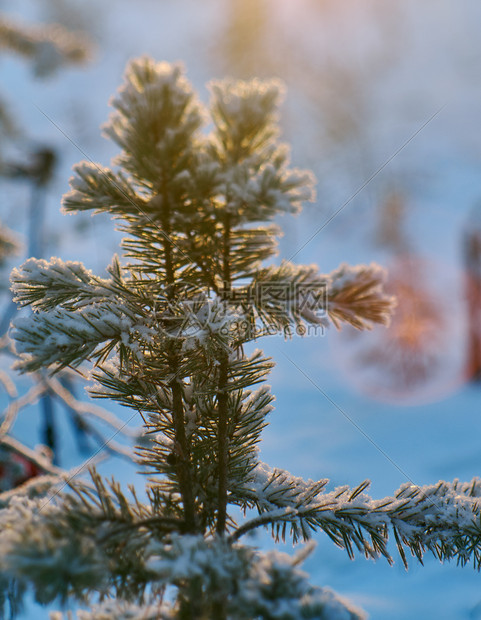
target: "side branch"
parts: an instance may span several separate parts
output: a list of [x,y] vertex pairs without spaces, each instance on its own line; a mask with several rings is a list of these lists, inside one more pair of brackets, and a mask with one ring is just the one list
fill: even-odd
[[307,482],[279,470],[269,473],[265,468],[260,470],[249,492],[245,493],[246,505],[258,508],[259,515],[241,525],[230,537],[231,543],[257,527],[271,525],[275,539],[285,539],[288,527],[294,542],[308,540],[314,531],[323,531],[353,559],[355,549],[374,559],[383,556],[390,562],[394,561],[388,549],[389,536],[393,536],[403,563],[407,569],[406,548],[420,563],[427,549],[441,561],[455,559],[462,565],[472,560],[476,569],[481,569],[481,478],[468,483],[461,483],[456,480],[451,483],[441,481],[435,485],[420,487],[410,484],[404,485],[392,496],[376,501],[363,492],[368,487],[368,480],[354,489],[342,487],[330,492],[320,492],[327,481]]
[[260,527],[273,524],[282,521],[290,521],[297,515],[297,511],[292,508],[286,508],[271,511],[267,513],[264,513],[248,521],[238,528],[228,539],[231,544],[239,540],[243,536],[249,532]]

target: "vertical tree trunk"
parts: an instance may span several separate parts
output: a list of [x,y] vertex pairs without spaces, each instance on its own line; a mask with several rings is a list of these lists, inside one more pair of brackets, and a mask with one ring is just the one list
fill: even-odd
[[[197,527],[197,521],[195,509],[195,499],[193,489],[193,478],[191,468],[191,456],[185,429],[184,409],[181,383],[177,376],[179,365],[179,358],[175,345],[169,353],[170,367],[174,376],[170,384],[173,406],[173,421],[175,432],[175,443],[177,470],[180,491],[182,498],[186,527],[188,532],[195,532]],[[165,234],[162,239],[164,253],[167,290],[167,295],[170,301],[175,301],[175,284],[176,280],[172,252],[170,209],[166,187],[164,181],[162,189],[162,228]]]
[[[229,362],[229,353],[225,352],[221,355],[219,370],[219,383],[217,399],[218,419],[218,464],[219,468],[218,475],[218,500],[217,533],[222,536],[225,534],[226,521],[227,517],[227,484],[228,454],[229,450],[228,441],[228,394],[227,390]],[[228,212],[225,217],[223,237],[223,291],[228,299],[231,288],[230,250],[231,222]]]
[[481,228],[474,227],[464,234],[463,248],[464,258],[466,272],[466,297],[467,303],[468,325],[467,360],[467,372],[468,376],[472,381],[481,382]]
[[49,391],[46,391],[44,396],[41,399],[40,404],[43,416],[43,428],[42,432],[43,438],[43,443],[52,451],[54,464],[58,466],[57,440],[55,424],[55,416],[53,399]]

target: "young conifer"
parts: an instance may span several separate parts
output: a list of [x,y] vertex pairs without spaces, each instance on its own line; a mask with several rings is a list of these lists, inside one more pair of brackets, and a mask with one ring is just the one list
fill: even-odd
[[404,564],[407,550],[420,560],[427,549],[440,559],[480,562],[479,481],[443,483],[421,488],[407,483],[391,497],[375,501],[365,493],[368,483],[326,491],[328,480],[305,481],[281,469],[273,469],[259,460],[258,445],[274,400],[264,381],[274,363],[252,347],[253,341],[278,331],[287,335],[310,326],[349,323],[359,329],[387,323],[394,303],[382,290],[383,271],[376,265],[340,268],[330,274],[321,274],[316,266],[298,266],[288,263],[262,265],[276,254],[276,215],[298,212],[303,201],[313,199],[311,174],[290,167],[287,147],[278,141],[278,107],[282,89],[276,81],[213,82],[208,112],[200,104],[180,67],[143,58],[131,62],[105,131],[121,148],[114,170],[86,161],[77,166],[63,205],[66,212],[90,211],[111,213],[124,233],[121,259],[115,256],[105,278],[94,275],[80,263],[30,259],[11,276],[17,303],[33,308],[31,316],[17,320],[13,332],[19,356],[17,366],[22,372],[93,365],[91,395],[128,406],[144,420],[150,441],[137,447],[139,462],[149,477],[145,495],[133,488],[126,493],[115,480],[106,482],[93,470],[90,484],[71,479],[69,492],[58,486],[41,498],[17,494],[0,513],[0,567],[5,576],[32,587],[39,602],[78,600],[90,609],[78,612],[78,619],[234,619],[361,618],[365,615],[326,588],[312,586],[298,566],[303,557],[273,552],[263,553],[246,543],[246,533],[268,526],[276,540],[308,541],[316,531],[323,531],[352,557],[356,550],[370,558],[391,558],[387,539],[392,532]]

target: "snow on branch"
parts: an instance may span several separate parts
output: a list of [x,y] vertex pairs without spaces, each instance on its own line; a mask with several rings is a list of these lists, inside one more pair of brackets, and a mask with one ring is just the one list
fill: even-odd
[[[98,605],[94,605],[90,610],[78,610],[76,613],[77,620],[165,620],[174,618],[171,605],[166,602],[143,605],[139,605],[119,599],[109,599]],[[72,612],[67,612],[65,615],[61,612],[50,612],[50,620],[73,620]]]
[[313,189],[314,181],[312,174],[307,171],[289,168],[289,149],[284,145],[278,143],[278,128],[279,104],[284,90],[282,83],[277,80],[262,80],[254,79],[249,81],[224,80],[211,82],[211,112],[215,127],[211,140],[212,147],[221,161],[226,161],[220,179],[226,198],[226,208],[239,222],[268,220],[278,213],[298,213],[303,202],[314,200],[315,194]]
[[253,297],[257,312],[263,324],[268,327],[272,325],[284,328],[291,324],[302,326],[304,322],[326,326],[328,323],[326,314],[328,278],[320,274],[317,265],[299,266],[284,260],[280,266],[272,266],[258,270],[252,283]]
[[278,80],[265,80],[253,79],[249,81],[236,81],[227,79],[220,81],[213,81],[208,85],[211,92],[211,109],[219,143],[225,152],[229,152],[243,149],[246,154],[255,152],[269,144],[272,138],[278,136],[279,105],[284,93],[283,83]]
[[58,598],[65,600],[73,583],[73,589],[80,598],[84,588],[101,584],[103,580],[102,573],[105,567],[94,540],[84,536],[81,549],[78,545],[79,541],[72,531],[67,532],[59,507],[52,501],[48,501],[44,498],[31,499],[21,496],[13,496],[10,501],[8,507],[0,512],[0,567],[3,573],[21,581],[27,577],[35,583],[36,597],[39,602],[45,603]]
[[77,308],[85,304],[103,300],[107,297],[112,296],[112,280],[102,279],[97,277],[81,263],[69,261],[65,262],[58,258],[52,258],[48,261],[41,259],[29,258],[21,267],[13,269],[11,275],[12,290],[14,294],[14,300],[21,307],[30,305],[34,310],[51,310],[59,305],[67,304],[72,309]]
[[[166,583],[173,584],[185,592],[194,591],[196,581],[202,578],[203,588],[197,592],[198,610],[204,610],[202,617],[218,617],[214,611],[219,601],[226,600],[226,617],[238,620],[250,620],[254,618],[290,618],[363,620],[366,615],[328,588],[315,587],[309,584],[305,573],[297,567],[298,560],[273,550],[265,554],[252,551],[239,545],[232,547],[221,540],[205,540],[200,536],[178,536],[174,535],[164,549],[154,544],[148,550],[147,566],[153,575],[153,585]],[[182,617],[182,611],[163,597],[159,597],[154,606],[148,599],[141,607],[120,599],[108,600],[89,611],[77,611],[78,620],[164,620]],[[53,620],[61,620],[63,616],[59,613],[51,616]]]
[[118,162],[145,186],[156,187],[167,169],[172,177],[189,168],[189,164],[195,136],[204,119],[204,114],[191,86],[185,77],[182,65],[163,62],[155,62],[146,56],[130,62],[126,70],[124,83],[116,96],[111,101],[114,111],[104,129],[104,133],[118,144],[123,150]]
[[266,162],[260,163],[249,158],[237,164],[237,166],[223,173],[220,177],[222,190],[228,198],[227,209],[239,222],[252,221],[267,221],[279,213],[298,213],[303,203],[307,201],[313,201],[315,197],[313,177],[309,172],[293,168],[288,168],[288,159],[281,148],[277,157]]
[[[83,601],[88,592],[107,593],[113,586],[118,596],[146,587],[140,584],[146,579],[145,564],[149,556],[147,549],[149,542],[163,536],[163,532],[181,528],[182,522],[170,515],[163,516],[158,509],[154,514],[152,505],[139,503],[132,488],[133,501],[125,496],[117,483],[105,484],[96,473],[92,472],[93,486],[89,487],[78,482],[72,483],[73,476],[65,476],[72,493],[62,493],[62,488],[47,496],[30,499],[27,495],[17,494],[8,498],[8,504],[0,513],[0,571],[9,577],[32,582],[37,602],[46,603],[56,599],[64,601],[68,595]],[[135,574],[130,574],[133,556],[136,564]]]
[[328,326],[330,320],[339,330],[341,322],[348,323],[359,329],[370,329],[374,323],[388,325],[395,303],[394,298],[386,294],[383,289],[385,271],[375,264],[352,267],[344,264],[329,274],[321,274],[317,265],[296,265],[284,260],[280,266],[271,266],[257,271],[250,289],[245,293],[246,297],[254,303],[257,314],[265,327],[288,328],[291,324],[301,329],[305,323],[324,326]]
[[473,479],[470,483],[444,482],[420,487],[406,483],[391,497],[375,500],[364,493],[370,482],[364,482],[356,488],[341,487],[331,492],[322,492],[328,481],[306,482],[282,470],[271,470],[262,463],[253,472],[251,484],[239,491],[251,506],[256,506],[260,516],[243,524],[232,534],[231,539],[236,540],[249,531],[261,525],[271,525],[276,537],[284,539],[288,526],[294,541],[309,539],[313,530],[322,530],[339,546],[346,549],[350,557],[354,557],[354,547],[372,559],[383,555],[389,562],[393,561],[387,546],[391,530],[403,562],[407,568],[406,548],[421,562],[426,549],[441,561],[455,559],[463,565],[472,560],[475,568],[481,568],[481,479]]
[[16,350],[20,357],[14,366],[24,372],[33,371],[56,364],[58,369],[71,365],[77,365],[95,355],[100,356],[105,355],[105,350],[98,350],[105,341],[109,341],[108,353],[116,343],[121,342],[128,345],[131,331],[137,322],[127,315],[125,307],[114,304],[97,304],[71,311],[61,308],[15,319],[12,335],[16,343]]
[[115,214],[133,214],[139,216],[147,207],[147,202],[137,193],[130,180],[123,173],[115,173],[110,169],[88,161],[84,161],[73,167],[75,175],[70,178],[71,191],[64,195],[62,202],[63,212],[73,213],[88,210],[94,210],[97,214],[104,211]]
[[17,398],[18,394],[16,387],[10,376],[4,371],[0,370],[0,383],[3,387],[8,396],[12,399]]
[[353,267],[343,264],[329,275],[331,283],[328,302],[328,316],[338,330],[341,322],[347,323],[358,329],[371,329],[373,324],[389,325],[391,316],[396,304],[395,298],[386,294],[383,289],[386,274],[385,270],[375,263],[368,265],[360,265]]
[[329,618],[342,617],[348,620],[363,620],[364,614],[339,597],[328,588],[321,588],[309,585],[306,574],[297,567],[300,559],[275,551],[263,553],[238,545],[231,546],[222,539],[206,540],[200,536],[183,536],[173,535],[170,543],[150,559],[148,565],[164,582],[173,584],[193,583],[202,577],[204,597],[211,604],[224,598],[227,602],[227,617],[242,620],[254,618]]

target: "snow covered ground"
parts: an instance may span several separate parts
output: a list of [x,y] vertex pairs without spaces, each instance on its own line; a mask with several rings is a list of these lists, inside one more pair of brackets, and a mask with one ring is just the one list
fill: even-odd
[[[313,167],[319,179],[319,201],[295,220],[281,220],[286,233],[281,242],[281,256],[300,262],[317,262],[326,273],[343,261],[353,264],[374,261],[393,266],[400,251],[378,244],[379,205],[390,190],[402,193],[405,205],[403,249],[419,257],[426,266],[424,285],[446,317],[436,358],[446,371],[430,377],[427,389],[412,383],[407,399],[383,389],[389,378],[379,366],[369,376],[370,390],[365,389],[365,366],[354,359],[354,350],[345,337],[329,331],[325,337],[297,338],[287,344],[277,337],[260,344],[278,362],[270,380],[277,400],[261,451],[264,461],[308,478],[329,477],[334,485],[357,484],[366,478],[372,479],[371,494],[377,498],[390,494],[409,478],[419,485],[457,478],[464,480],[481,475],[481,387],[466,384],[462,377],[465,342],[461,237],[471,210],[481,197],[479,116],[481,112],[481,41],[478,35],[481,7],[475,0],[453,3],[448,0],[392,1],[389,10],[379,1],[263,0],[268,18],[261,26],[266,29],[253,63],[270,60],[266,73],[275,71],[287,80],[286,131],[296,165]],[[107,141],[99,139],[99,127],[109,114],[107,102],[119,84],[127,59],[147,52],[160,60],[184,60],[190,78],[205,96],[204,83],[211,78],[245,71],[249,54],[222,53],[222,31],[242,3],[224,0],[161,2],[104,1],[99,10],[92,0],[86,3],[98,37],[96,56],[87,68],[67,70],[47,82],[33,81],[24,62],[4,57],[0,60],[0,83],[30,137],[58,148],[62,160],[49,196],[48,231],[51,251],[65,259],[80,260],[100,274],[119,241],[107,220],[59,216],[60,197],[67,189],[71,165],[87,156],[106,165],[116,151]],[[424,568],[413,562],[407,574],[400,561],[393,567],[359,558],[353,563],[324,536],[319,535],[317,549],[304,565],[316,583],[330,586],[365,608],[373,620],[419,618],[446,620],[481,618],[480,575],[470,568],[442,565],[427,557]],[[2,181],[1,218],[14,229],[24,232],[26,192]],[[44,3],[4,0],[0,8],[33,21],[43,15]],[[134,480],[134,470],[118,459],[103,468],[127,482]],[[35,410],[15,428],[21,437],[32,431]],[[32,605],[23,618],[47,618],[46,612]],[[64,467],[74,464],[69,444],[61,456]],[[382,346],[383,334],[375,333],[371,339]],[[370,347],[369,335],[362,335],[362,346]],[[269,545],[267,537],[259,536],[258,544]],[[324,226],[342,206],[342,211]]]

